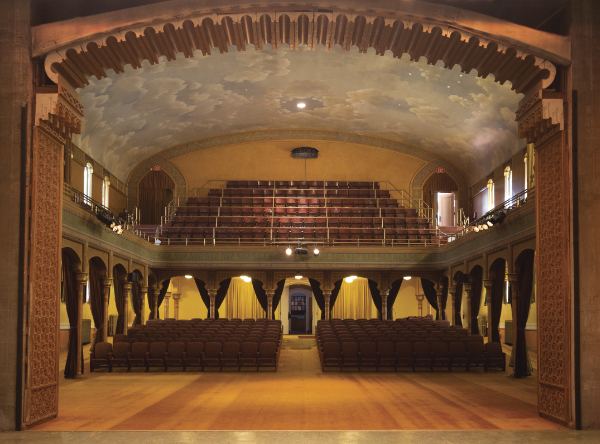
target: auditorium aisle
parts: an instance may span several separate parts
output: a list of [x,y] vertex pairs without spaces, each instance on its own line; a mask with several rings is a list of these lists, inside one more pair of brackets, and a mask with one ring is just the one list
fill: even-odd
[[[417,372],[321,372],[315,339],[284,336],[278,371],[214,372],[155,370],[145,374],[142,370],[86,373],[85,380],[60,380],[59,417],[32,430],[62,431],[125,430],[441,430],[503,429],[508,430],[545,430],[562,428],[537,416],[537,384],[535,378],[513,380],[498,372]],[[62,366],[66,357],[61,356]]]

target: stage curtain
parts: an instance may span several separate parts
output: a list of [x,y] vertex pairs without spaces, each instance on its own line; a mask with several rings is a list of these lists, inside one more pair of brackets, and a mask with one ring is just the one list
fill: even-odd
[[529,315],[533,285],[534,251],[528,251],[518,273],[519,273],[517,305],[517,332],[514,365],[514,371],[515,377],[523,377],[531,375],[531,366],[528,355],[526,345],[526,338],[525,333],[527,320]]
[[115,334],[123,334],[124,330],[124,319],[125,301],[125,297],[123,288],[123,284],[126,280],[127,274],[123,268],[119,266],[115,266],[113,269],[113,283],[116,306],[118,314],[116,329]]
[[443,320],[447,320],[447,315],[446,311],[447,307],[448,295],[449,289],[447,284],[445,284],[442,289],[442,296],[441,300],[442,306],[442,312]]
[[505,287],[505,269],[506,265],[504,260],[496,262],[492,269],[495,274],[492,290],[492,318],[490,323],[492,331],[492,342],[501,342],[499,329],[499,325],[502,311],[503,299],[503,291]]
[[373,318],[382,319],[382,300],[380,292],[376,282],[372,280],[368,280],[369,287],[374,304],[378,312],[372,313]]
[[278,316],[277,308],[281,300],[282,295],[285,285],[285,280],[281,280],[278,284],[273,296],[272,307],[273,312],[272,315],[272,319],[277,320],[281,319]]
[[321,321],[325,319],[325,302],[323,292],[320,286],[321,284],[317,281],[313,279],[309,278],[309,282],[311,287],[314,299],[321,313],[320,317]]
[[330,314],[330,319],[334,319],[333,318],[332,314],[331,316],[332,310],[336,302],[343,280],[340,280],[334,283],[334,287],[331,293],[330,300],[329,312]]
[[93,351],[96,343],[101,341],[104,326],[103,319],[104,304],[103,303],[103,294],[102,279],[104,276],[104,267],[101,261],[97,258],[91,258],[89,265],[89,282],[90,288],[89,290],[90,298],[89,302],[94,323],[95,324],[96,332],[92,342],[91,349]]
[[163,302],[169,287],[170,283],[170,279],[168,279],[163,282],[158,298],[157,317],[157,319],[160,319],[160,308]]
[[[265,287],[263,289],[264,284],[260,281],[252,278],[252,286],[257,299],[260,305],[266,314],[268,308],[268,300]],[[262,315],[258,317],[263,317]]]
[[195,278],[194,279],[197,287],[200,294],[202,300],[207,309],[208,317],[210,317],[210,298],[206,286],[205,282],[199,279]]
[[472,277],[472,288],[473,290],[471,302],[471,317],[472,335],[479,335],[478,317],[481,304],[481,300],[483,284],[483,269],[480,267],[476,267],[471,273],[470,277]]
[[150,286],[148,287],[147,300],[149,313],[148,315],[148,319],[154,319],[153,309],[154,307],[154,288]]
[[165,208],[168,204],[167,190],[171,190],[175,189],[175,184],[168,174],[162,171],[150,171],[141,180],[139,186],[139,199],[141,215],[141,224],[160,224],[161,218],[164,214]]
[[132,308],[134,312],[135,316],[132,323],[132,327],[141,324],[141,301],[140,303],[141,288],[140,281],[141,277],[138,273],[134,273],[138,276],[138,280],[134,282],[131,282],[132,286],[131,295]]
[[260,303],[257,297],[252,283],[247,283],[238,278],[233,278],[229,286],[224,302],[224,313],[227,319],[232,319],[236,318],[243,319],[249,319],[247,318],[257,319],[266,317],[265,310]]
[[219,309],[223,303],[227,294],[232,279],[228,278],[220,283],[220,286],[217,292],[215,299],[215,318],[218,319],[220,315],[219,314]]
[[370,319],[377,311],[370,292],[368,280],[359,278],[350,284],[343,282],[340,288],[335,304],[332,308],[332,318],[347,319]]
[[79,344],[77,344],[78,314],[78,300],[76,274],[73,263],[68,253],[63,249],[62,254],[63,282],[63,290],[70,327],[69,334],[69,342],[68,353],[64,373],[64,378],[75,378],[78,373],[76,357],[79,350]]
[[458,282],[456,286],[455,301],[455,325],[462,326],[462,316],[461,311],[462,307],[463,287],[463,282]]
[[431,306],[436,312],[436,321],[438,318],[438,314],[437,295],[434,282],[424,278],[421,278],[421,283],[425,296],[427,300]]
[[404,279],[399,279],[392,284],[388,297],[388,315],[387,320],[394,320],[394,313],[393,308],[394,304],[403,282],[404,282]]

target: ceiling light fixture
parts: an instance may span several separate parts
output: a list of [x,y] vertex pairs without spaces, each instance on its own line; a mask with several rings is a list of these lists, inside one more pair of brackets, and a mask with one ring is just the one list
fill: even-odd
[[292,253],[292,249],[289,247],[285,250],[286,254],[286,255],[290,256]]
[[305,108],[306,106],[306,104],[302,102],[298,102],[300,103],[297,103],[297,107],[301,109]]
[[296,280],[300,280],[304,277],[299,273],[296,273],[295,278]]
[[248,283],[252,281],[252,278],[249,277],[244,275],[245,276],[240,276],[240,277],[244,282]]
[[187,279],[191,279],[194,277],[191,275],[185,275],[185,278]]
[[313,252],[315,256],[318,256],[320,252],[318,248],[315,248],[313,251]]
[[412,277],[410,276],[406,276],[402,279],[407,280],[411,280]]
[[344,281],[347,283],[352,283],[356,278],[357,280],[357,276],[349,276],[345,278],[344,277]]

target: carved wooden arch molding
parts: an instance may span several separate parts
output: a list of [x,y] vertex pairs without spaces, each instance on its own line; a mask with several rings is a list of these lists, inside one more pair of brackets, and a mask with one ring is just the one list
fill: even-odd
[[425,56],[429,65],[443,60],[445,68],[451,69],[458,64],[466,74],[476,69],[478,77],[486,78],[491,73],[500,84],[510,81],[514,90],[520,92],[543,80],[546,88],[555,78],[555,63],[566,65],[570,62],[570,42],[568,38],[545,33],[479,14],[441,5],[411,4],[385,5],[386,10],[376,11],[376,5],[362,0],[346,0],[340,8],[319,0],[310,6],[281,2],[276,6],[259,1],[253,6],[244,5],[241,0],[229,0],[226,5],[231,9],[223,9],[223,2],[218,3],[219,11],[210,0],[200,2],[172,1],[167,12],[162,5],[151,5],[40,26],[33,28],[33,57],[46,55],[46,71],[53,80],[60,74],[75,87],[85,88],[91,76],[106,77],[109,69],[122,74],[126,65],[140,69],[143,60],[156,65],[163,56],[170,62],[180,53],[187,57],[211,55],[216,49],[222,54],[234,46],[237,51],[245,51],[250,44],[258,51],[268,44],[275,50],[289,44],[289,50],[297,50],[301,44],[311,51],[321,44],[328,51],[338,44],[345,52],[356,46],[362,54],[371,49],[374,54],[383,55],[389,50],[396,59],[408,54],[413,62]]
[[459,208],[468,208],[468,180],[462,171],[445,159],[441,158],[436,158],[423,166],[421,169],[416,172],[411,182],[410,189],[411,197],[414,199],[423,199],[422,188],[424,183],[431,175],[436,174],[437,168],[444,168],[445,172],[456,182],[459,192]]
[[128,191],[129,189],[128,208],[131,209],[137,205],[138,193],[138,186],[143,177],[151,170],[153,166],[160,166],[162,170],[172,178],[176,186],[176,196],[185,196],[187,193],[187,188],[186,179],[178,168],[165,158],[159,155],[155,155],[139,163],[130,174],[127,181]]

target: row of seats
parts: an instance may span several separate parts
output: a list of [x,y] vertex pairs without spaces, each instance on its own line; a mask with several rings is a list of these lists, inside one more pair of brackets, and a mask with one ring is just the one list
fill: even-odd
[[380,186],[378,182],[334,181],[226,181],[226,188],[268,188],[291,189],[379,189]]
[[272,367],[277,370],[278,359],[276,346],[271,342],[224,342],[209,342],[205,344],[201,342],[162,342],[136,342],[132,344],[128,342],[119,342],[114,344],[102,342],[96,344],[90,362],[90,371],[106,367],[110,373],[114,367],[126,367],[129,373],[132,367],[144,367],[147,373],[151,367],[163,367],[165,372],[171,367],[180,367],[185,372],[188,367],[199,367],[203,372],[206,367],[218,367],[220,372],[225,367],[233,367],[241,371],[241,367],[256,367],[256,372],[262,367]]
[[[365,199],[370,198],[374,199],[379,198],[390,198],[391,194],[390,190],[385,190],[331,189],[327,190],[319,189],[241,189],[209,189],[208,194],[208,198],[260,198],[264,197],[269,199],[276,198],[296,197],[315,198],[361,198]],[[187,199],[188,205],[207,205],[206,197],[191,197]]]
[[190,211],[197,209],[196,207],[277,207],[342,207],[398,207],[398,200],[387,197],[383,198],[368,197],[364,198],[353,197],[347,198],[338,198],[336,197],[327,199],[321,198],[303,198],[287,197],[286,196],[272,198],[264,197],[218,197],[188,198],[186,204]]
[[402,208],[344,208],[334,207],[330,208],[310,207],[261,208],[251,207],[197,207],[195,210],[190,207],[179,207],[167,223],[171,222],[177,217],[184,217],[183,221],[191,221],[192,223],[200,217],[216,217],[220,216],[225,217],[293,217],[297,216],[302,217],[363,217],[367,218],[382,217],[395,218],[411,220],[417,219],[426,221],[427,219],[417,216],[416,211]]
[[332,217],[328,218],[322,217],[276,217],[272,218],[262,217],[205,217],[199,218],[176,216],[169,222],[164,224],[163,228],[182,227],[246,227],[301,228],[396,228],[419,229],[428,229],[432,227],[424,218],[405,218],[353,217]]

